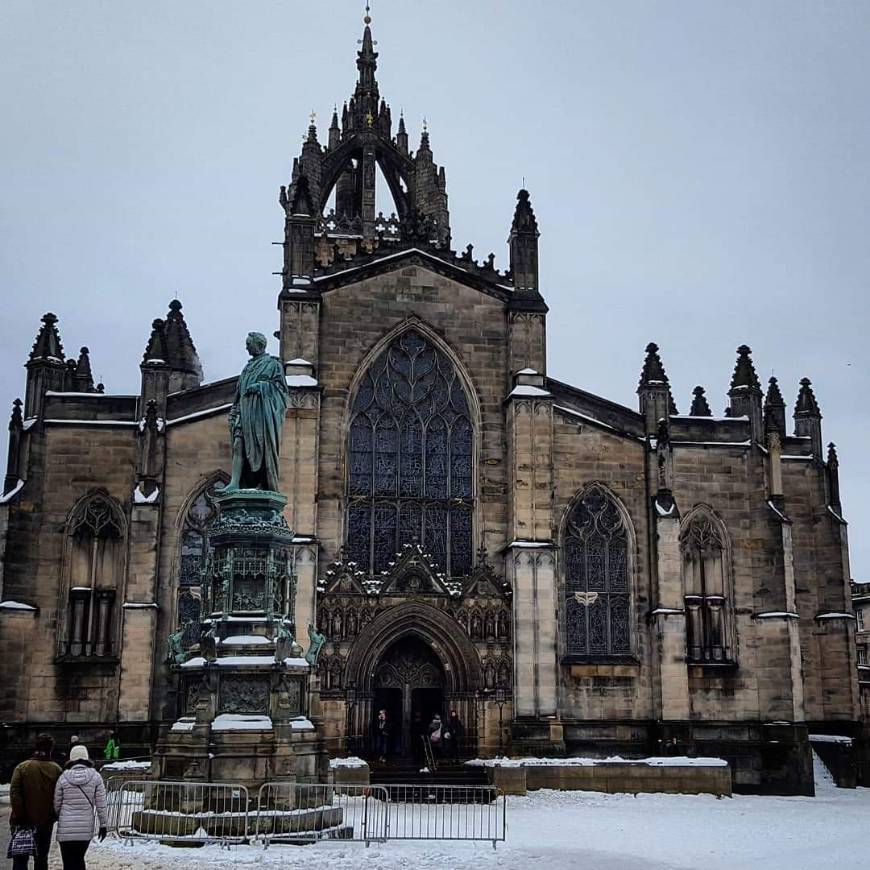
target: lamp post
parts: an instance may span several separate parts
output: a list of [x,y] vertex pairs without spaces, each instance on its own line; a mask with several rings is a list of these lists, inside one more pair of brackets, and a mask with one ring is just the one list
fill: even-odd
[[504,686],[501,685],[495,688],[494,698],[499,710],[499,755],[502,755],[503,751],[503,708],[507,701],[507,694]]
[[353,716],[353,710],[356,704],[357,696],[355,684],[352,680],[348,685],[346,692],[347,718],[346,725],[346,745],[349,755],[351,751],[351,732]]

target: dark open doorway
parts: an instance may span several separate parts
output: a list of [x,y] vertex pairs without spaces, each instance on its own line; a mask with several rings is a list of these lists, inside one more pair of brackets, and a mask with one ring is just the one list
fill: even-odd
[[440,661],[427,643],[416,635],[408,635],[389,647],[378,664],[374,679],[375,719],[379,709],[386,709],[392,725],[391,755],[417,758],[420,737],[434,714],[443,712],[445,675]]

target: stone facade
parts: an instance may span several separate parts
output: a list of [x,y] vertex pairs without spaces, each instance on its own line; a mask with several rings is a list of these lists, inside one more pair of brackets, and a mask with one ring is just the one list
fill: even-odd
[[[791,432],[775,379],[762,391],[747,346],[739,349],[725,416],[714,417],[699,386],[688,415],[679,415],[657,347],[647,347],[634,410],[546,376],[546,316],[538,272],[538,226],[527,192],[520,191],[510,231],[510,270],[451,249],[446,184],[425,131],[416,154],[377,91],[375,52],[368,23],[358,57],[359,83],[323,147],[313,126],[279,199],[285,213],[285,258],[276,335],[290,390],[279,466],[297,586],[297,635],[311,622],[327,637],[309,702],[312,718],[333,753],[365,751],[379,707],[394,716],[393,750],[410,751],[415,715],[456,708],[465,726],[464,749],[471,754],[702,754],[727,758],[736,791],[813,792],[808,730],[859,737],[859,701],[845,521],[840,513],[837,452],[823,452],[820,411],[808,380],[801,382]],[[0,697],[10,763],[35,729],[94,738],[114,727],[128,748],[153,746],[159,730],[190,711],[166,651],[170,634],[198,620],[213,494],[227,479],[231,454],[226,419],[236,381],[206,382],[177,300],[147,339],[139,395],[113,396],[92,382],[88,349],[67,361],[54,315],[46,315],[27,365],[26,399],[13,409],[8,467],[0,510],[1,589],[0,656],[9,664]],[[385,219],[373,205],[375,167],[385,174],[398,214]]]

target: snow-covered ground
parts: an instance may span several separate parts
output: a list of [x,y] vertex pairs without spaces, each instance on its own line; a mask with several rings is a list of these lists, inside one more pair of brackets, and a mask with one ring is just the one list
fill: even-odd
[[[544,867],[548,870],[685,870],[757,870],[853,870],[870,867],[870,848],[865,831],[870,809],[870,789],[838,790],[818,773],[816,798],[741,796],[719,799],[710,796],[612,795],[583,792],[540,791],[507,799],[508,839],[494,851],[489,843],[418,841],[366,846],[359,843],[325,842],[310,846],[236,847],[229,851],[213,846],[196,849],[175,849],[145,842],[130,846],[111,840],[91,846],[87,858],[89,870],[150,870],[154,868],[238,868],[303,866],[308,870],[412,870],[477,870]],[[59,855],[54,852],[51,870],[60,870]]]

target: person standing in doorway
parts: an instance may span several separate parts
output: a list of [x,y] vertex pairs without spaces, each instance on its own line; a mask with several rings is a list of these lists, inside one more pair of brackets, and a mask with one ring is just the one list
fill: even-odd
[[[34,870],[47,870],[52,831],[56,817],[53,804],[56,783],[61,775],[61,767],[51,760],[54,747],[54,739],[45,733],[36,737],[32,757],[18,765],[13,771],[10,788],[10,801],[11,807],[10,824],[13,834],[18,827],[35,827],[36,853],[34,857]],[[16,855],[11,857],[13,870],[27,870],[30,858],[26,855]]]
[[54,808],[58,818],[57,840],[60,846],[64,870],[86,870],[85,855],[95,832],[95,814],[99,823],[99,840],[103,842],[108,832],[106,792],[102,777],[94,768],[86,747],[80,744],[72,748],[69,761],[55,788],[54,799]]
[[382,763],[386,762],[390,749],[391,725],[386,709],[380,709],[378,715],[376,726],[376,740],[379,759]]
[[439,713],[435,713],[428,727],[428,738],[435,758],[443,758],[443,725],[441,717]]
[[459,763],[460,755],[464,733],[463,725],[456,710],[452,709],[449,714],[444,732],[445,742],[445,751],[450,753],[455,763]]

